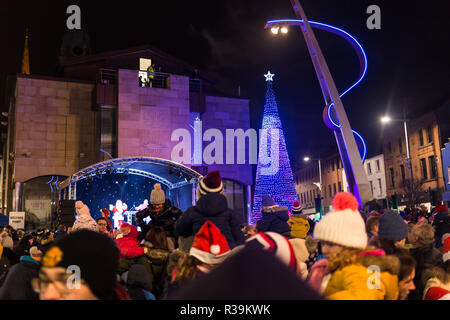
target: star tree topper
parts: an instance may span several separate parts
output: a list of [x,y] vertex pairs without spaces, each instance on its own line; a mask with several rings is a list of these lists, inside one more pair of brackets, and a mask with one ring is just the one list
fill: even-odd
[[266,77],[266,81],[273,81],[274,74],[271,74],[270,71],[270,69],[267,74],[263,75]]

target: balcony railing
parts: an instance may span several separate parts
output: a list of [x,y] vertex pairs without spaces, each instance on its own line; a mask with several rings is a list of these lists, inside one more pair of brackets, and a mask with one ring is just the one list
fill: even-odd
[[106,69],[103,68],[99,69],[98,79],[98,83],[105,84],[116,84],[117,78],[117,71],[113,69]]
[[190,78],[189,81],[189,90],[190,92],[194,92],[201,93],[202,91],[202,81],[200,79]]
[[162,88],[166,89],[170,89],[170,74],[166,73],[156,72],[149,72],[146,70],[140,70],[139,73],[139,86],[143,87]]

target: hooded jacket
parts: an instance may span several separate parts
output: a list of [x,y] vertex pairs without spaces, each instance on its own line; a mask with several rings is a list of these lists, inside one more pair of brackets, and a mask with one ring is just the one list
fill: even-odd
[[[175,229],[174,225],[181,215],[182,211],[178,208],[173,206],[172,205],[169,199],[166,199],[164,205],[164,206],[160,212],[156,212],[153,205],[151,205],[147,208],[136,213],[136,223],[142,230],[141,234],[139,239],[142,240],[151,226],[159,226],[163,227],[168,237],[176,238]],[[149,224],[145,224],[144,218],[148,217],[149,215],[151,219]]]
[[291,230],[287,222],[289,219],[289,213],[287,207],[277,206],[272,206],[270,207],[263,207],[262,212],[262,219],[258,221],[256,227],[259,232],[265,232],[270,231],[278,233],[289,237]]
[[[334,270],[328,265],[332,274],[324,292],[326,297],[331,300],[397,300],[399,292],[398,283],[398,275],[400,267],[400,263],[398,258],[394,256],[367,255],[363,257],[357,257],[354,263],[347,263],[343,257],[338,267]],[[379,268],[379,278],[377,278],[377,273],[369,270],[370,266],[375,266]]]
[[115,240],[120,252],[120,258],[135,258],[144,255],[144,247],[139,247],[138,236],[138,232],[135,226],[131,225],[130,227],[131,229],[129,234],[121,238]]
[[192,236],[196,234],[207,220],[211,221],[214,225],[218,227],[227,240],[230,249],[236,246],[244,243],[245,239],[243,232],[241,230],[239,222],[236,216],[232,210],[228,208],[227,199],[222,194],[216,193],[209,193],[200,197],[195,206],[188,208],[182,215],[175,225],[176,232],[181,236],[186,237]]
[[78,217],[74,224],[72,228],[72,232],[75,231],[82,229],[86,229],[98,232],[98,226],[96,222],[91,216],[88,207],[80,201],[77,201],[75,205],[76,205],[76,211],[78,215]]
[[38,276],[40,264],[29,256],[22,256],[19,263],[11,267],[7,275],[4,283],[0,290],[0,300],[39,300],[38,294],[33,291],[31,284],[32,279]]

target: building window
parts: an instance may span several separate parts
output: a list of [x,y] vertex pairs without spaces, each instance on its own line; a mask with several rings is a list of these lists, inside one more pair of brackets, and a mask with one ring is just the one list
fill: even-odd
[[367,170],[369,175],[372,174],[371,165],[370,161],[368,164],[367,162]]
[[402,139],[400,138],[398,139],[399,151],[401,153],[403,153],[402,146]]
[[424,144],[423,134],[423,130],[421,129],[419,129],[419,136],[420,146],[423,146]]
[[382,187],[382,182],[380,177],[378,180],[378,181],[380,192],[380,196],[383,192]]
[[336,195],[337,192],[336,183],[334,183],[333,186],[334,195]]
[[332,171],[335,171],[335,164],[334,160],[331,161],[332,165]]
[[339,192],[342,192],[342,185],[340,181],[338,183],[338,188]]
[[437,175],[436,160],[435,156],[430,156],[429,158],[429,162],[431,173],[430,178],[433,179],[437,177]]
[[373,185],[372,181],[369,181],[371,190],[372,197],[374,194],[373,189]]
[[427,180],[428,179],[427,172],[426,159],[424,158],[420,160],[421,162],[422,175],[424,180]]
[[391,183],[391,187],[394,188],[395,188],[395,182],[394,173],[394,169],[392,168],[390,168]]
[[405,180],[405,170],[404,165],[400,165],[402,180],[403,183]]
[[330,192],[328,192],[330,196],[330,198],[332,198],[332,194],[331,185],[328,185],[328,191]]
[[427,135],[428,143],[432,143],[433,139],[432,134],[431,126],[428,126],[427,129]]

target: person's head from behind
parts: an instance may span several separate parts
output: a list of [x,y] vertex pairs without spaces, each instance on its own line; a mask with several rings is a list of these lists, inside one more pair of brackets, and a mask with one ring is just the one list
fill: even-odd
[[66,232],[66,230],[67,230],[65,225],[61,224],[57,227],[57,231],[60,232]]
[[322,252],[328,259],[346,248],[363,249],[367,248],[367,236],[365,223],[358,210],[358,203],[355,197],[349,193],[343,192],[339,192],[335,197],[333,201],[333,210],[324,216],[317,224],[314,230],[314,239],[320,240]]
[[40,262],[43,254],[43,249],[39,246],[32,246],[29,251],[30,255],[31,258],[39,262]]
[[434,229],[431,225],[422,223],[419,223],[412,227],[408,236],[409,243],[416,247],[420,247],[430,245],[434,242],[435,238],[435,233]]
[[198,193],[197,191],[198,195],[199,198],[203,196],[211,193],[215,193],[224,194],[224,189],[222,179],[219,171],[217,170],[213,170],[200,180],[199,184]]
[[408,227],[406,223],[398,213],[391,211],[387,211],[379,218],[378,235],[379,237],[392,240],[396,247],[400,248],[405,246],[408,235]]
[[115,298],[114,289],[117,283],[116,275],[118,266],[119,256],[119,252],[113,240],[108,237],[97,232],[84,229],[79,231],[74,232],[58,241],[46,252],[42,259],[38,278],[33,279],[32,284],[35,291],[39,293],[41,300],[109,300]]
[[379,217],[377,216],[372,216],[367,220],[366,225],[367,232],[369,232],[373,235],[377,235],[378,233],[379,221]]
[[398,256],[400,263],[400,269],[398,278],[399,284],[398,283],[399,289],[399,300],[405,300],[409,294],[411,290],[416,290],[414,283],[416,262],[413,257],[408,254],[402,254]]
[[169,250],[169,247],[168,242],[164,228],[163,228],[159,226],[152,226],[145,236],[145,240],[151,243],[155,249],[158,249]]
[[251,225],[246,225],[248,226],[245,226],[242,230],[246,238],[248,238],[256,234],[257,232],[255,227]]
[[104,217],[100,217],[96,220],[98,227],[98,229],[100,233],[104,233],[107,232],[107,221]]

